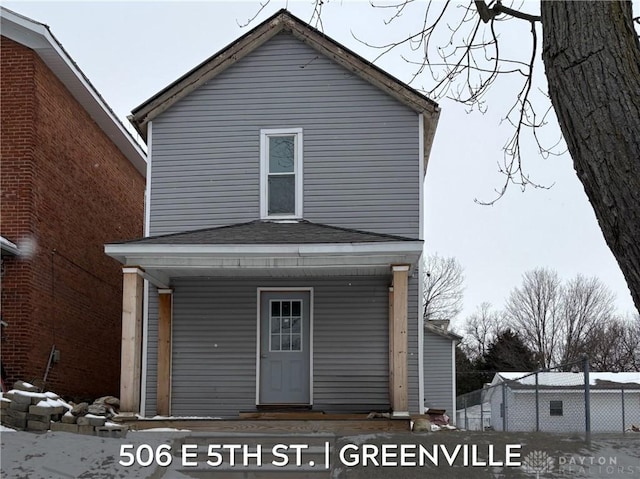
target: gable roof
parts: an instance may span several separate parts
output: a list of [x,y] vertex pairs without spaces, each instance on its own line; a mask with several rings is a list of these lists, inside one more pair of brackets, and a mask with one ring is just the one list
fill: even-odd
[[23,45],[32,50],[37,54],[93,119],[103,131],[144,177],[146,176],[146,155],[140,146],[111,109],[95,88],[51,32],[48,26],[0,6],[0,31],[3,36]]
[[148,123],[178,101],[253,51],[280,32],[288,32],[298,39],[380,89],[415,111],[424,115],[425,141],[425,159],[428,158],[439,115],[440,109],[437,103],[417,91],[329,37],[296,17],[286,10],[282,9],[247,33],[209,58],[139,106],[134,109],[129,119],[146,140]]
[[433,324],[433,321],[425,320],[424,324],[425,328],[425,332],[432,333],[455,342],[461,342],[463,338],[460,336],[448,330]]
[[375,233],[309,222],[305,220],[295,221],[269,221],[257,220],[249,222],[179,233],[142,238],[113,244],[134,244],[181,245],[270,245],[367,243],[409,242],[422,241],[417,239],[394,235]]
[[[640,389],[640,372],[589,372],[589,382],[591,388],[601,389],[620,388],[621,386],[632,389]],[[584,387],[584,376],[583,372],[572,372],[548,371],[538,373],[538,384],[540,388],[570,388],[572,389]],[[492,383],[507,382],[510,388],[527,389],[534,389],[536,382],[535,374],[528,372],[498,372]]]

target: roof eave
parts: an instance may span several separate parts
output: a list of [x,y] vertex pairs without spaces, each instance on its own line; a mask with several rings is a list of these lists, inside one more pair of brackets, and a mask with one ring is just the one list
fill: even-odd
[[2,35],[15,41],[33,50],[38,55],[96,122],[101,129],[144,177],[146,176],[146,155],[142,148],[127,130],[121,122],[46,25],[25,17],[1,6],[2,28]]
[[154,96],[133,110],[129,120],[146,141],[148,123],[176,102],[256,49],[274,36],[283,31],[289,31],[297,38],[358,76],[377,87],[418,113],[425,114],[425,158],[428,158],[436,128],[440,110],[439,105],[355,53],[347,49],[294,16],[286,10],[281,10],[258,26],[200,64]]
[[383,264],[409,264],[413,269],[421,257],[423,245],[422,241],[409,242],[367,243],[336,243],[257,245],[212,245],[122,244],[105,244],[105,253],[125,265],[135,265],[147,269],[159,270],[172,268],[226,270],[253,268],[254,269],[275,269],[282,268],[306,270],[318,268],[372,267],[380,268]]

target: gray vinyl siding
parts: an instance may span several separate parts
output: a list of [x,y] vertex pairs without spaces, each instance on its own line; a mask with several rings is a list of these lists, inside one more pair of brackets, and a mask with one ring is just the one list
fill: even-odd
[[[389,277],[355,277],[350,278],[311,278],[299,280],[233,279],[215,279],[187,278],[174,280],[172,383],[172,414],[178,416],[196,416],[235,417],[239,411],[256,410],[256,353],[257,287],[313,287],[313,408],[330,412],[356,412],[385,411],[389,409],[388,380],[388,297]],[[409,367],[411,410],[417,413],[417,332],[417,308],[411,304],[418,290],[413,285],[410,300],[410,341]],[[155,415],[155,353],[156,349],[150,345],[147,377],[146,416]],[[149,343],[157,343],[157,309],[150,308]]]
[[452,359],[452,340],[441,336],[426,329],[424,335],[424,346],[425,406],[435,408],[442,408],[446,409],[449,416],[454,417],[455,413],[452,409],[453,407],[453,386],[454,384]]
[[255,220],[260,217],[259,181],[260,177],[259,145],[260,129],[303,127],[304,218],[311,221],[377,232],[419,237],[419,153],[417,113],[284,32],[278,35],[155,118],[152,127],[151,217],[150,234],[156,235]]

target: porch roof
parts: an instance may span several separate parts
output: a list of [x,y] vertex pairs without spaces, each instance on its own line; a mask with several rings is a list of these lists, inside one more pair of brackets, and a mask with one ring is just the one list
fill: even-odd
[[297,221],[255,221],[227,226],[145,238],[106,245],[105,252],[125,265],[138,266],[145,270],[146,277],[158,287],[168,287],[171,277],[215,276],[261,276],[362,275],[391,274],[390,265],[415,265],[422,254],[423,240],[338,227],[301,220]]

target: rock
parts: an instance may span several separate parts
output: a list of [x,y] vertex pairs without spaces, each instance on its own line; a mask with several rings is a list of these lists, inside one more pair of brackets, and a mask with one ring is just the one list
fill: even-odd
[[48,421],[45,422],[36,420],[29,420],[27,423],[27,429],[31,431],[42,432],[48,431],[50,422]]
[[26,428],[27,422],[26,417],[22,419],[14,417],[4,416],[3,415],[2,424],[15,429],[23,430]]
[[95,432],[97,436],[104,437],[122,438],[125,437],[129,428],[125,425],[118,425],[111,423],[107,423],[103,426],[95,427]]
[[94,401],[94,404],[101,404],[111,406],[116,409],[119,409],[120,405],[120,403],[119,399],[113,396],[106,396],[99,398]]
[[107,414],[107,408],[102,404],[95,404],[88,406],[88,412],[89,414],[98,415],[103,415],[103,416]]
[[27,412],[20,411],[13,409],[7,409],[9,410],[5,410],[7,416],[10,417],[26,421],[27,417]]
[[7,398],[13,403],[25,404],[30,405],[31,403],[31,396],[20,394],[20,390],[13,390],[6,393],[3,397]]
[[95,434],[95,430],[94,426],[86,425],[78,425],[78,431],[80,434],[93,435]]
[[77,417],[79,416],[83,416],[88,413],[88,407],[89,407],[88,403],[84,402],[83,402],[73,406],[70,413]]
[[[34,405],[39,405],[37,404],[43,401],[46,401],[47,399],[45,395],[40,393],[28,393],[31,397],[31,404]],[[27,394],[26,391],[25,394]]]
[[37,421],[42,422],[47,424],[52,420],[52,416],[48,415],[44,415],[28,414],[27,417],[27,421]]
[[106,417],[97,416],[90,414],[82,417],[77,417],[77,424],[80,426],[103,426],[106,422]]
[[424,418],[418,418],[413,421],[413,426],[412,431],[415,432],[431,432],[431,423],[428,419]]
[[28,410],[31,415],[47,416],[51,416],[57,413],[51,406],[45,405],[39,405],[43,403],[39,403],[38,405],[31,405]]
[[37,387],[31,384],[19,380],[14,383],[13,389],[28,392],[39,393],[40,389]]
[[5,398],[0,398],[0,409],[6,409],[10,407],[11,401]]
[[77,420],[76,416],[75,416],[69,412],[68,412],[61,416],[61,422],[67,424],[75,424]]
[[10,409],[23,412],[27,412],[29,409],[31,405],[30,403],[27,404],[14,401],[11,401],[9,406],[9,410]]

